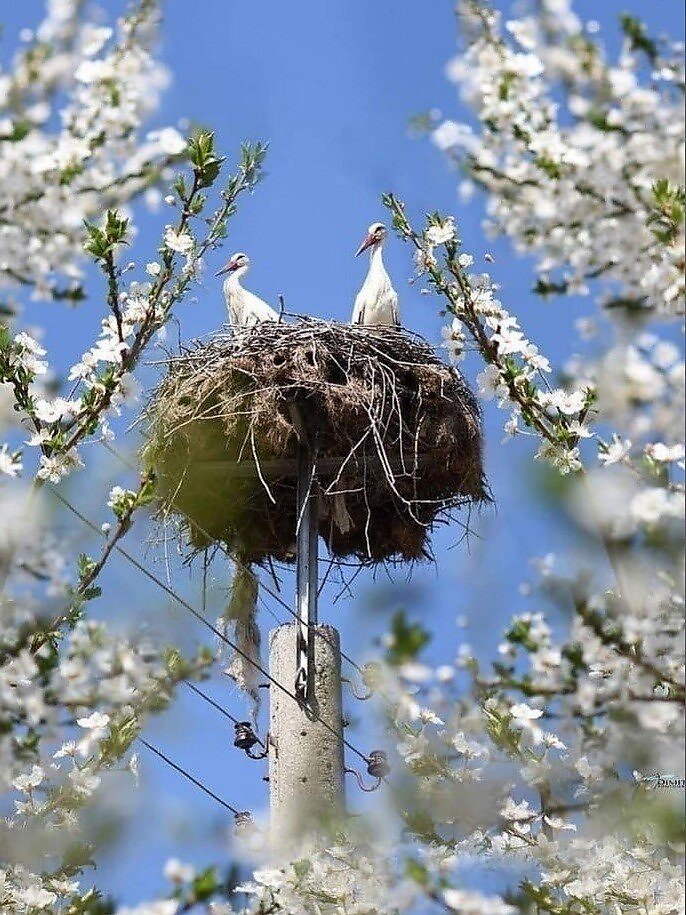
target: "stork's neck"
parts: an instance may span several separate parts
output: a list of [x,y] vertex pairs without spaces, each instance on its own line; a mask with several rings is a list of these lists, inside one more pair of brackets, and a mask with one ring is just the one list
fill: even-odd
[[382,243],[373,244],[370,254],[370,260],[369,275],[377,275],[385,272],[382,255],[383,245]]
[[241,284],[240,281],[244,275],[248,272],[249,266],[243,266],[228,275],[224,283],[224,289],[226,293],[234,292],[241,288]]

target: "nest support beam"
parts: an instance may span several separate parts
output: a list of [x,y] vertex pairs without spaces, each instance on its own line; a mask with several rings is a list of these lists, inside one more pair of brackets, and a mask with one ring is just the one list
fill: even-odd
[[315,466],[315,453],[308,445],[301,443],[298,448],[297,473],[297,521],[296,540],[297,548],[296,583],[296,595],[298,622],[296,645],[296,665],[295,694],[303,710],[308,716],[316,717],[317,713],[314,686],[315,652],[314,630],[318,622],[317,600],[318,596],[318,495],[316,491]]

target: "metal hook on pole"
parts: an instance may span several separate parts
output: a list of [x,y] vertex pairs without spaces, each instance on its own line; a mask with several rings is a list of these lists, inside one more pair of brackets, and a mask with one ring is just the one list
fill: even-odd
[[373,689],[369,688],[364,692],[359,692],[354,681],[351,678],[343,677],[341,681],[347,685],[355,699],[362,701],[367,701],[373,697],[374,693]]
[[369,793],[376,791],[381,785],[390,772],[390,764],[389,766],[386,752],[382,750],[376,749],[371,751],[367,760],[367,773],[375,779],[374,783],[369,786],[365,785],[362,776],[356,769],[348,767],[344,769],[345,772],[354,776],[361,791]]
[[347,683],[351,692],[355,698],[361,701],[366,701],[372,698],[380,687],[382,680],[379,663],[374,661],[369,661],[360,668],[358,667],[361,677],[362,682],[367,691],[359,692],[353,680],[348,678],[343,678],[342,682]]

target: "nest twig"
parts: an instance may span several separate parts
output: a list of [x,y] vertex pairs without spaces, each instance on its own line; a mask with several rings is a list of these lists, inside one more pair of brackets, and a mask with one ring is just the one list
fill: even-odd
[[296,460],[298,444],[304,442],[316,452],[320,532],[334,558],[353,557],[364,564],[396,559],[407,561],[426,557],[432,526],[449,518],[456,509],[488,498],[482,468],[480,416],[476,401],[459,372],[443,363],[424,340],[394,327],[365,328],[303,317],[296,323],[267,323],[235,335],[223,331],[170,359],[168,373],[152,397],[146,412],[148,431],[145,460],[156,471],[161,511],[183,517],[193,547],[200,549],[217,540],[245,562],[294,559],[296,519]]

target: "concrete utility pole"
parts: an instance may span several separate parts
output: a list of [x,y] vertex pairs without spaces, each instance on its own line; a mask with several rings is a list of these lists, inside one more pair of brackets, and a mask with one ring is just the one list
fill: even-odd
[[332,626],[318,625],[317,598],[318,495],[316,488],[314,454],[304,444],[299,448],[297,474],[297,562],[296,581],[298,622],[278,627],[270,633],[270,676],[293,691],[297,701],[270,684],[269,774],[272,832],[278,844],[290,844],[309,831],[324,829],[344,812],[344,767],[342,733],[341,660],[339,634]]
[[[344,766],[342,737],[335,736],[322,722],[342,731],[341,664],[339,635],[335,627],[320,625],[310,631],[316,644],[312,694],[316,700],[317,718],[313,719],[303,706],[272,684],[270,688],[270,710],[269,765],[271,824],[276,844],[288,846],[310,831],[323,831],[344,812]],[[270,633],[270,675],[285,685],[293,681],[298,635],[298,623],[282,625]]]

